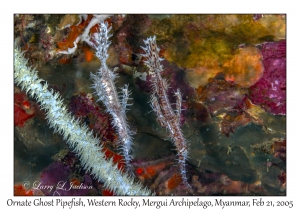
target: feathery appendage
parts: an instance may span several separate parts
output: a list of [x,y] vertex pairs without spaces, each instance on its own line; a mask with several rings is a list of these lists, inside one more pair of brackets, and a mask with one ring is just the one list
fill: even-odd
[[184,137],[180,128],[180,121],[181,107],[182,97],[179,89],[175,92],[175,96],[177,100],[176,107],[176,113],[174,113],[167,96],[167,92],[168,86],[166,80],[162,78],[160,72],[163,72],[163,67],[160,63],[163,59],[159,57],[159,53],[160,49],[156,46],[156,38],[155,35],[152,39],[151,37],[144,41],[146,47],[141,48],[146,52],[142,56],[146,58],[145,63],[148,67],[152,76],[152,81],[153,85],[151,99],[151,105],[157,116],[158,121],[162,127],[164,127],[169,131],[170,137],[176,147],[179,166],[183,182],[186,186],[190,187],[190,186],[187,180],[185,166],[188,155],[186,140]]
[[[68,54],[66,55],[73,54],[77,49],[77,45],[80,41],[84,41],[85,42],[91,46],[93,46],[93,44],[90,40],[89,34],[90,30],[93,26],[102,22],[111,15],[93,15],[93,17],[86,28],[85,28],[84,32],[75,39],[73,43],[74,47],[70,48],[69,48],[66,50],[60,51],[62,50],[57,51],[57,54]],[[87,19],[87,15],[79,15],[80,20],[78,24],[77,25],[81,23],[82,19],[86,20]]]
[[110,44],[109,38],[111,37],[110,32],[111,28],[107,28],[107,23],[100,22],[100,31],[94,34],[94,47],[96,50],[96,55],[101,62],[101,66],[95,75],[91,73],[91,78],[93,82],[93,87],[99,99],[98,100],[103,102],[106,107],[108,113],[112,116],[113,120],[113,125],[116,129],[119,137],[118,144],[121,150],[125,163],[127,170],[130,171],[130,163],[132,158],[130,154],[132,147],[132,133],[129,128],[126,118],[126,107],[128,106],[127,102],[129,98],[130,92],[128,89],[128,85],[122,86],[122,95],[120,98],[116,89],[114,80],[117,76],[114,72],[107,67],[106,62],[108,55],[107,51]]
[[99,144],[99,140],[93,136],[92,132],[86,125],[80,125],[80,122],[70,115],[67,110],[60,97],[59,93],[54,94],[53,90],[49,91],[47,83],[43,85],[41,82],[45,81],[39,78],[36,71],[27,66],[27,61],[24,57],[22,52],[18,49],[14,49],[14,79],[16,84],[18,85],[28,93],[40,103],[40,107],[45,110],[47,119],[50,126],[54,128],[54,131],[62,135],[71,148],[73,148],[79,157],[82,165],[84,169],[90,171],[99,182],[104,182],[104,187],[111,190],[118,195],[150,195],[152,192],[138,183],[134,183],[133,177],[129,176],[129,175],[118,170],[117,165],[114,165],[112,159],[107,160],[104,153],[102,152],[103,146]]

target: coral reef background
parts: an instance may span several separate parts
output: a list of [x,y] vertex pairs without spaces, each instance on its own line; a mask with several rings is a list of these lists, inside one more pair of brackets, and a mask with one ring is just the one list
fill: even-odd
[[[107,63],[110,68],[117,68],[118,75],[116,86],[120,88],[127,84],[132,92],[132,105],[127,113],[128,123],[133,134],[132,159],[131,165],[135,178],[158,195],[286,195],[286,22],[285,15],[250,15],[113,15],[106,20],[112,28],[111,45],[108,50],[109,56]],[[117,132],[112,126],[112,120],[101,102],[97,102],[91,86],[90,72],[95,74],[100,65],[99,61],[94,55],[93,49],[83,42],[77,43],[77,51],[69,55],[58,53],[73,47],[75,39],[82,34],[92,19],[92,15],[21,15],[15,15],[14,22],[15,45],[24,50],[29,63],[37,69],[39,77],[47,81],[50,87],[61,94],[70,112],[88,126],[105,146],[105,156],[112,158],[119,168],[125,167],[117,143]],[[15,86],[14,91],[14,169],[15,195],[30,195],[34,194],[53,195],[53,191],[43,189],[35,190],[30,188],[25,190],[20,186],[26,181],[32,184],[37,181],[55,184],[62,178],[68,184],[92,186],[92,189],[59,192],[64,195],[113,195],[103,187],[103,183],[93,180],[90,174],[81,169],[80,162],[58,134],[53,134],[53,130],[48,127],[44,114],[35,100]],[[161,57],[164,57],[162,77],[168,80],[169,86],[168,93],[170,100],[177,89],[181,90],[184,109],[181,114],[182,131],[188,142],[187,176],[192,188],[187,190],[181,182],[180,170],[176,165],[175,148],[169,140],[167,131],[160,127],[149,103],[151,88],[150,76],[141,56],[143,40],[152,35],[156,35]],[[91,27],[90,33],[96,32],[96,27]],[[51,173],[55,169],[58,175]]]

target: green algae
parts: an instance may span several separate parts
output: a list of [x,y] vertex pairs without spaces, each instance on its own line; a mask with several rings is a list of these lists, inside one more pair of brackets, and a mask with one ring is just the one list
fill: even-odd
[[[175,63],[180,67],[188,69],[205,69],[211,74],[215,74],[221,71],[227,71],[222,64],[230,62],[241,46],[253,46],[266,41],[276,41],[281,39],[285,39],[285,33],[286,23],[285,16],[281,15],[265,15],[261,18],[257,20],[253,20],[253,15],[240,15],[173,15],[168,18],[160,20],[156,18],[152,19],[152,24],[146,34],[149,36],[154,34],[157,36],[158,44],[165,44],[168,46],[163,56],[169,61]],[[204,86],[206,82],[201,81],[191,86],[199,85]],[[201,74],[206,72],[201,71]],[[187,77],[193,77],[196,75],[190,76]]]

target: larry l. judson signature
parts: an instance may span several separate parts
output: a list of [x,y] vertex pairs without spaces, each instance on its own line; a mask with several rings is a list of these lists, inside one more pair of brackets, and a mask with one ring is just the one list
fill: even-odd
[[31,186],[31,184],[29,181],[25,181],[24,183],[23,181],[23,187],[26,189],[33,189],[44,190],[48,190],[49,192],[53,192],[53,195],[60,195],[60,194],[57,190],[67,191],[74,190],[86,190],[94,188],[92,187],[94,186],[89,186],[85,184],[81,183],[79,184],[81,185],[76,184],[73,182],[69,182],[69,185],[67,181],[60,181],[55,185],[50,185],[44,184],[40,181],[34,181]]

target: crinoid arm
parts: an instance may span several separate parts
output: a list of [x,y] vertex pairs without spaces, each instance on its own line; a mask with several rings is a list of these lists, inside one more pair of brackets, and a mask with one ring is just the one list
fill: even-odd
[[75,120],[67,110],[59,94],[47,89],[48,86],[41,83],[43,80],[39,78],[36,71],[27,65],[27,61],[24,57],[24,54],[17,48],[14,52],[14,82],[36,99],[46,114],[46,118],[50,126],[54,128],[54,131],[62,134],[64,139],[70,147],[72,149],[76,152],[81,162],[82,167],[93,174],[95,179],[101,182],[104,182],[104,186],[113,191],[117,195],[149,195],[151,194],[150,190],[146,189],[142,185],[134,183],[133,178],[125,173],[120,171],[113,163],[112,159],[106,159],[103,151],[103,146],[99,143],[99,139],[95,138],[92,131],[85,125],[80,124],[79,120]]

